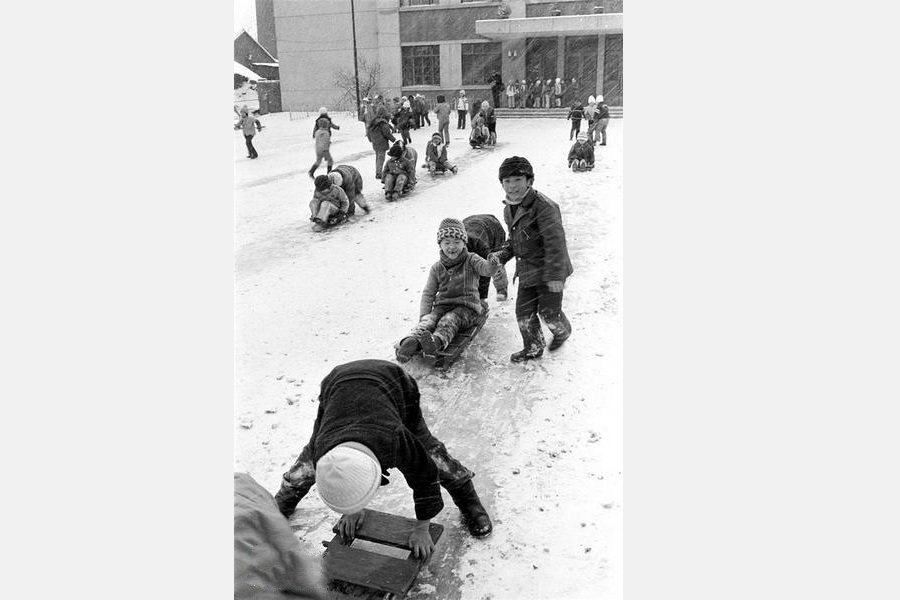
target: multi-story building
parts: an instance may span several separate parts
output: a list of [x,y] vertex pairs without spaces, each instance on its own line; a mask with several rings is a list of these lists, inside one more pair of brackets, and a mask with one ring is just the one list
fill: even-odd
[[[344,92],[334,81],[337,71],[353,72],[353,45],[354,19],[358,57],[369,65],[376,63],[380,66],[379,90],[390,97],[420,92],[431,100],[439,93],[452,98],[463,88],[470,98],[490,98],[488,78],[495,72],[500,72],[503,82],[560,78],[568,83],[575,77],[582,102],[591,94],[602,93],[609,106],[623,105],[622,66],[622,0],[492,0],[266,0],[257,9],[258,27],[274,29],[280,72],[283,110],[305,110],[322,105],[334,106]],[[267,24],[261,6],[270,6],[273,25]]]

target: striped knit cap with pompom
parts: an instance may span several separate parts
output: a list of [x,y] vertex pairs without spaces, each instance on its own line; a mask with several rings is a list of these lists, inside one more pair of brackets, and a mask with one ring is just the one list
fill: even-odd
[[442,239],[451,238],[459,239],[465,244],[467,241],[467,234],[464,226],[462,222],[456,219],[451,218],[447,218],[442,220],[437,233],[437,242],[440,243]]

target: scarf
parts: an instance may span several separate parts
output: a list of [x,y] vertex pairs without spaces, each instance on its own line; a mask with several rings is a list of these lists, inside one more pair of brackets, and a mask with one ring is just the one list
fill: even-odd
[[464,262],[468,256],[468,251],[466,247],[462,247],[464,248],[454,260],[445,254],[443,250],[439,250],[441,264],[448,269],[455,267]]

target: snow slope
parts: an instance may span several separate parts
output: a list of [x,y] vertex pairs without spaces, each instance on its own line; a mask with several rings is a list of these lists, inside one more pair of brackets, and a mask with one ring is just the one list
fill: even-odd
[[[331,152],[338,164],[351,164],[361,171],[371,215],[359,212],[350,223],[324,233],[312,233],[307,208],[314,186],[306,173],[313,160],[312,117],[291,121],[285,112],[261,117],[266,128],[253,139],[261,158],[247,160],[243,137],[235,131],[235,446],[234,469],[248,472],[272,493],[312,432],[319,382],[336,364],[361,358],[394,359],[393,344],[414,325],[427,270],[439,254],[434,234],[442,218],[490,212],[502,220],[502,190],[496,176],[501,160],[516,153],[529,158],[536,170],[535,187],[560,204],[575,274],[567,281],[563,306],[574,327],[573,335],[561,349],[529,364],[511,364],[507,356],[522,347],[514,315],[515,285],[507,302],[497,303],[491,288],[491,314],[481,333],[450,372],[440,375],[418,361],[404,366],[419,382],[426,421],[451,452],[476,473],[475,484],[496,525],[492,536],[475,541],[467,533],[450,498],[436,520],[446,526],[444,538],[408,598],[462,599],[615,598],[622,597],[622,154],[623,120],[611,120],[608,147],[597,147],[598,166],[590,173],[573,174],[565,168],[569,122],[558,119],[507,119],[498,121],[499,144],[495,149],[471,150],[466,143],[468,132],[451,128],[450,159],[460,166],[460,174],[431,177],[422,168],[414,194],[388,204],[374,176],[374,156],[361,124],[345,112],[330,115],[342,129],[334,132]],[[336,518],[312,489],[290,521],[305,549],[318,556]],[[389,486],[382,488],[371,507],[413,517],[411,492],[396,469]],[[411,132],[420,158],[434,126]],[[511,279],[515,262],[506,265]]]

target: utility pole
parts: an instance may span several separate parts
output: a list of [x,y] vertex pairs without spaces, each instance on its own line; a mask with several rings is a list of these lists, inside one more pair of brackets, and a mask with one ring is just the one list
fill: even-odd
[[352,25],[353,45],[354,67],[356,91],[356,103],[357,108],[356,113],[359,114],[361,101],[360,103],[359,81],[358,70],[357,48],[355,24],[355,9],[354,0],[351,0],[351,13]]

